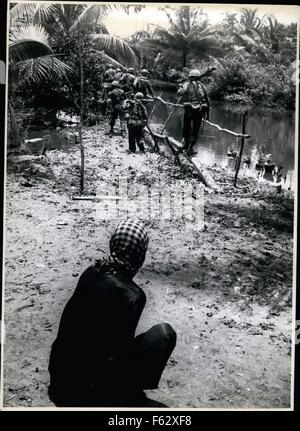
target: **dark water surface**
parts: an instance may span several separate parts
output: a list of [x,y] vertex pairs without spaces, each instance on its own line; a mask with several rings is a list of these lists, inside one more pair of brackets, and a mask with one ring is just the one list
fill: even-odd
[[[248,116],[246,128],[246,133],[252,137],[245,140],[244,152],[243,156],[249,156],[252,161],[250,169],[254,173],[255,165],[260,155],[266,155],[271,154],[273,162],[283,167],[283,173],[287,175],[287,185],[295,182],[294,173],[295,141],[295,111],[269,109],[258,107],[245,107],[245,105],[220,103],[213,103],[211,107],[210,118],[211,122],[216,123],[222,127],[237,132],[241,132],[243,112],[248,108]],[[197,143],[198,157],[201,162],[208,165],[212,165],[216,163],[233,170],[234,162],[231,158],[227,156],[227,152],[232,149],[239,151],[240,145],[240,140],[229,134],[222,132],[206,124],[201,134],[200,132]],[[183,111],[181,108],[177,108],[168,124],[167,129],[168,134],[181,142],[182,136],[182,125]],[[172,108],[160,103],[151,119],[151,123],[164,124]],[[177,99],[175,93],[164,92],[162,98],[173,102]]]
[[[245,107],[245,105],[220,103],[212,103],[210,115],[210,120],[224,128],[237,132],[241,132],[243,111],[248,110],[248,116],[246,128],[246,133],[252,137],[245,140],[244,155],[251,159],[249,174],[255,174],[255,165],[259,157],[271,154],[273,162],[283,167],[283,176],[286,175],[285,187],[290,187],[294,189],[295,180],[294,169],[295,147],[295,111],[279,110],[256,107]],[[232,170],[234,169],[235,160],[227,156],[229,150],[239,151],[241,140],[229,134],[219,131],[215,128],[205,124],[201,131],[196,145],[198,152],[197,158],[204,164],[209,165],[217,164]],[[67,127],[63,133],[48,129],[29,131],[29,138],[48,136],[50,140],[46,146],[50,149],[61,148],[68,148],[72,138],[65,140],[65,134],[69,135],[78,128]],[[183,108],[176,108],[166,129],[169,135],[180,141],[182,137]],[[153,115],[150,120],[150,124],[164,124],[173,107],[159,103]],[[166,91],[161,95],[164,100],[175,102],[177,98],[176,94]],[[153,101],[146,104],[149,114],[153,107]]]

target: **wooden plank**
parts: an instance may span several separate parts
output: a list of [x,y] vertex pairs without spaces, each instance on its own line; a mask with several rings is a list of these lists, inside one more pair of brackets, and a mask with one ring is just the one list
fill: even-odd
[[169,140],[173,146],[179,150],[183,148],[185,147],[182,144],[182,143],[171,137],[169,137]]
[[212,177],[208,173],[207,171],[200,166],[197,162],[187,155],[179,151],[184,147],[180,142],[173,138],[165,135],[160,135],[154,132],[152,132],[156,137],[162,139],[163,143],[168,145],[173,153],[177,158],[180,163],[179,155],[180,156],[187,160],[194,168],[198,174],[201,180],[206,187],[211,188],[215,190],[219,189]]

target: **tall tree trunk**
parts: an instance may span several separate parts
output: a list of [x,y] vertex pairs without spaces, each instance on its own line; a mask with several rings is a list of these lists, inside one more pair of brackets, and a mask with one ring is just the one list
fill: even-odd
[[19,129],[16,118],[14,110],[12,103],[9,103],[10,120],[11,134],[12,141],[11,142],[12,147],[17,148],[20,144],[20,134]]
[[82,195],[84,191],[84,148],[82,136],[83,119],[84,113],[84,95],[83,91],[84,81],[83,64],[82,51],[82,39],[80,34],[79,51],[79,55],[80,77],[80,112],[79,133],[80,148],[81,158],[81,165],[80,186],[80,191]]

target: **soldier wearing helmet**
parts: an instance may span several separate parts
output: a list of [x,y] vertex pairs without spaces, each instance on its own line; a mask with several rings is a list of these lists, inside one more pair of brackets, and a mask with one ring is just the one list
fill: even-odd
[[120,87],[119,81],[114,80],[111,84],[112,90],[108,93],[108,97],[109,97],[107,101],[109,105],[111,113],[110,120],[110,128],[109,133],[112,134],[114,133],[114,126],[117,119],[119,118],[121,129],[121,135],[124,135],[125,131],[124,112],[124,108],[123,110],[122,104],[125,98],[125,93]]
[[147,123],[148,119],[146,109],[141,100],[144,96],[142,92],[137,92],[134,97],[134,99],[127,99],[124,104],[124,108],[127,110],[128,126],[129,153],[130,152],[135,154],[137,145],[142,153],[144,153],[144,146],[142,140],[144,127]]
[[134,68],[130,68],[132,67],[128,68],[126,73],[124,74],[123,75],[120,81],[120,83],[125,93],[133,93],[134,88],[133,86],[135,79],[134,72]]
[[114,80],[120,81],[122,79],[123,75],[123,74],[120,68],[118,68],[117,67],[116,72],[114,76]]
[[201,75],[200,70],[194,69],[190,71],[188,80],[179,86],[177,94],[184,98],[184,108],[183,128],[184,148],[190,156],[196,153],[193,148],[197,140],[203,117],[209,118],[209,109],[210,109],[207,91],[204,85],[200,81]]
[[107,68],[104,74],[104,81],[107,83],[111,83],[114,79],[115,73],[116,75],[116,71],[113,67],[112,64],[108,64],[107,67]]
[[153,97],[153,91],[150,82],[148,78],[149,77],[149,73],[147,69],[142,69],[140,76],[136,78],[133,84],[134,90],[138,92],[142,92],[145,98],[149,96]]

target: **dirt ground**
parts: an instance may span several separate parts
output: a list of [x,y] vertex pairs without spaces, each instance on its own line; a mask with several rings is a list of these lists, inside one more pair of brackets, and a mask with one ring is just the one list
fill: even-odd
[[[138,327],[138,333],[156,323],[164,321],[170,323],[177,332],[177,344],[164,372],[158,390],[147,392],[150,397],[177,408],[288,408],[290,404],[292,303],[293,219],[293,199],[241,174],[238,190],[232,187],[232,174],[214,165],[209,171],[220,188],[219,193],[204,191],[204,226],[200,230],[192,223],[173,222],[146,221],[150,239],[149,249],[145,264],[135,279],[147,294],[147,303]],[[116,221],[99,219],[96,201],[72,200],[72,196],[78,194],[80,153],[78,145],[73,144],[67,149],[52,150],[33,166],[25,159],[21,164],[14,155],[8,159],[6,202],[6,230],[4,384],[4,407],[53,407],[47,396],[49,352],[57,332],[60,315],[82,271],[108,250],[108,241]],[[128,155],[126,138],[105,136],[102,126],[84,130],[87,195],[99,195],[115,183],[116,174],[129,179],[130,184],[150,186],[160,179],[166,188],[183,180],[188,184],[196,184],[200,181],[186,169],[181,170],[172,160],[149,151],[144,154]]]

